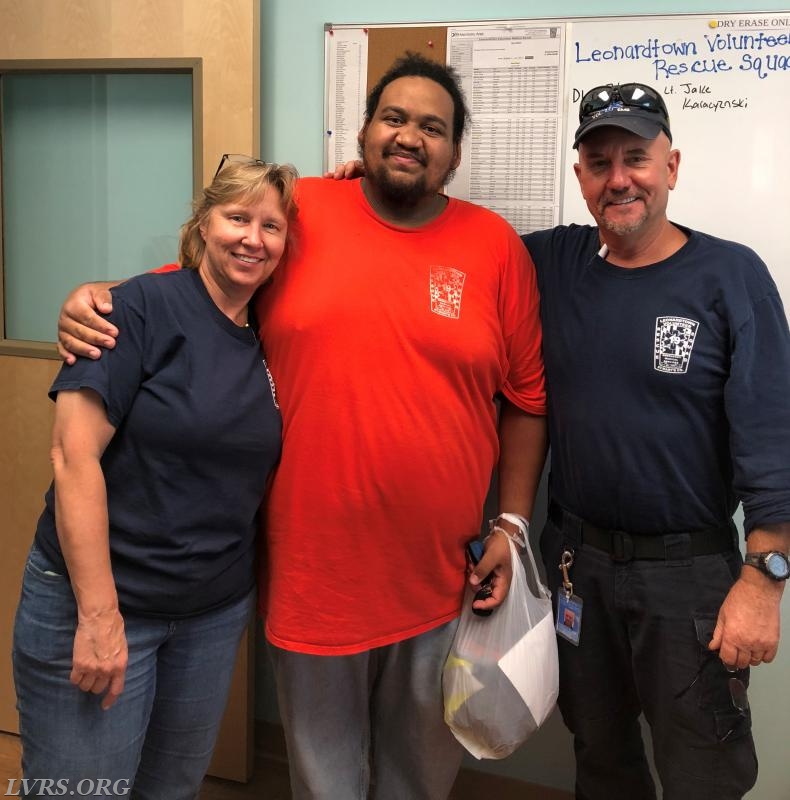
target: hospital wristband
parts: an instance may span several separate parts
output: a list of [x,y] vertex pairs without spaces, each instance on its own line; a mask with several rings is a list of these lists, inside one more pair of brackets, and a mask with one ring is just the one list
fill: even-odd
[[[489,535],[498,532],[502,533],[523,549],[526,548],[529,532],[529,523],[523,516],[509,513],[501,513],[497,518],[489,521]],[[518,534],[503,527],[499,522],[506,522],[518,528]]]

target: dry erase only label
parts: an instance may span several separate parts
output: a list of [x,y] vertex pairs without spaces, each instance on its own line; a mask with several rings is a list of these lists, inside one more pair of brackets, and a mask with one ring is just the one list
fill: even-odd
[[790,28],[790,17],[772,17],[768,18],[749,18],[727,19],[714,19],[709,21],[709,27],[713,29],[720,28]]

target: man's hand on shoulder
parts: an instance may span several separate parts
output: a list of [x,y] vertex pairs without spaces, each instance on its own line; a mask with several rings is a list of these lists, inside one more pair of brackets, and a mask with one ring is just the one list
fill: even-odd
[[58,320],[58,337],[57,348],[59,354],[67,364],[73,364],[78,356],[98,359],[101,354],[101,348],[113,348],[118,334],[118,329],[99,314],[108,314],[112,309],[112,299],[109,289],[119,282],[99,282],[84,284],[78,287],[69,294],[61,309]]
[[364,177],[365,173],[363,162],[360,160],[352,160],[336,165],[334,170],[328,171],[323,174],[323,177],[336,180],[352,179],[359,177]]

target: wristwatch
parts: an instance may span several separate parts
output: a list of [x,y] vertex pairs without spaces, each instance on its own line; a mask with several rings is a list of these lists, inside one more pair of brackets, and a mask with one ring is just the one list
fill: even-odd
[[771,551],[769,552],[746,552],[744,559],[744,564],[751,566],[761,571],[775,581],[782,581],[787,580],[790,575],[790,561],[784,553],[777,551]]

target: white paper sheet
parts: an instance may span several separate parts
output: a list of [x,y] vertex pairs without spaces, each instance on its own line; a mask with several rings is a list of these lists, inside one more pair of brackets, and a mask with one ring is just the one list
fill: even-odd
[[550,612],[500,659],[498,664],[525,702],[537,724],[541,725],[556,704],[557,696],[558,655],[552,615]]
[[448,191],[451,195],[486,206],[506,218],[520,234],[551,227],[559,222],[560,186],[559,173],[561,162],[563,111],[560,101],[563,77],[564,25],[547,23],[526,25],[448,28],[447,41],[448,63],[458,71],[472,117],[472,125],[462,145],[462,162]]
[[368,36],[364,29],[345,29],[339,28],[327,33],[326,62],[328,92],[325,113],[325,169],[334,169],[335,165],[358,157],[357,136],[363,122],[366,91],[368,58]]

